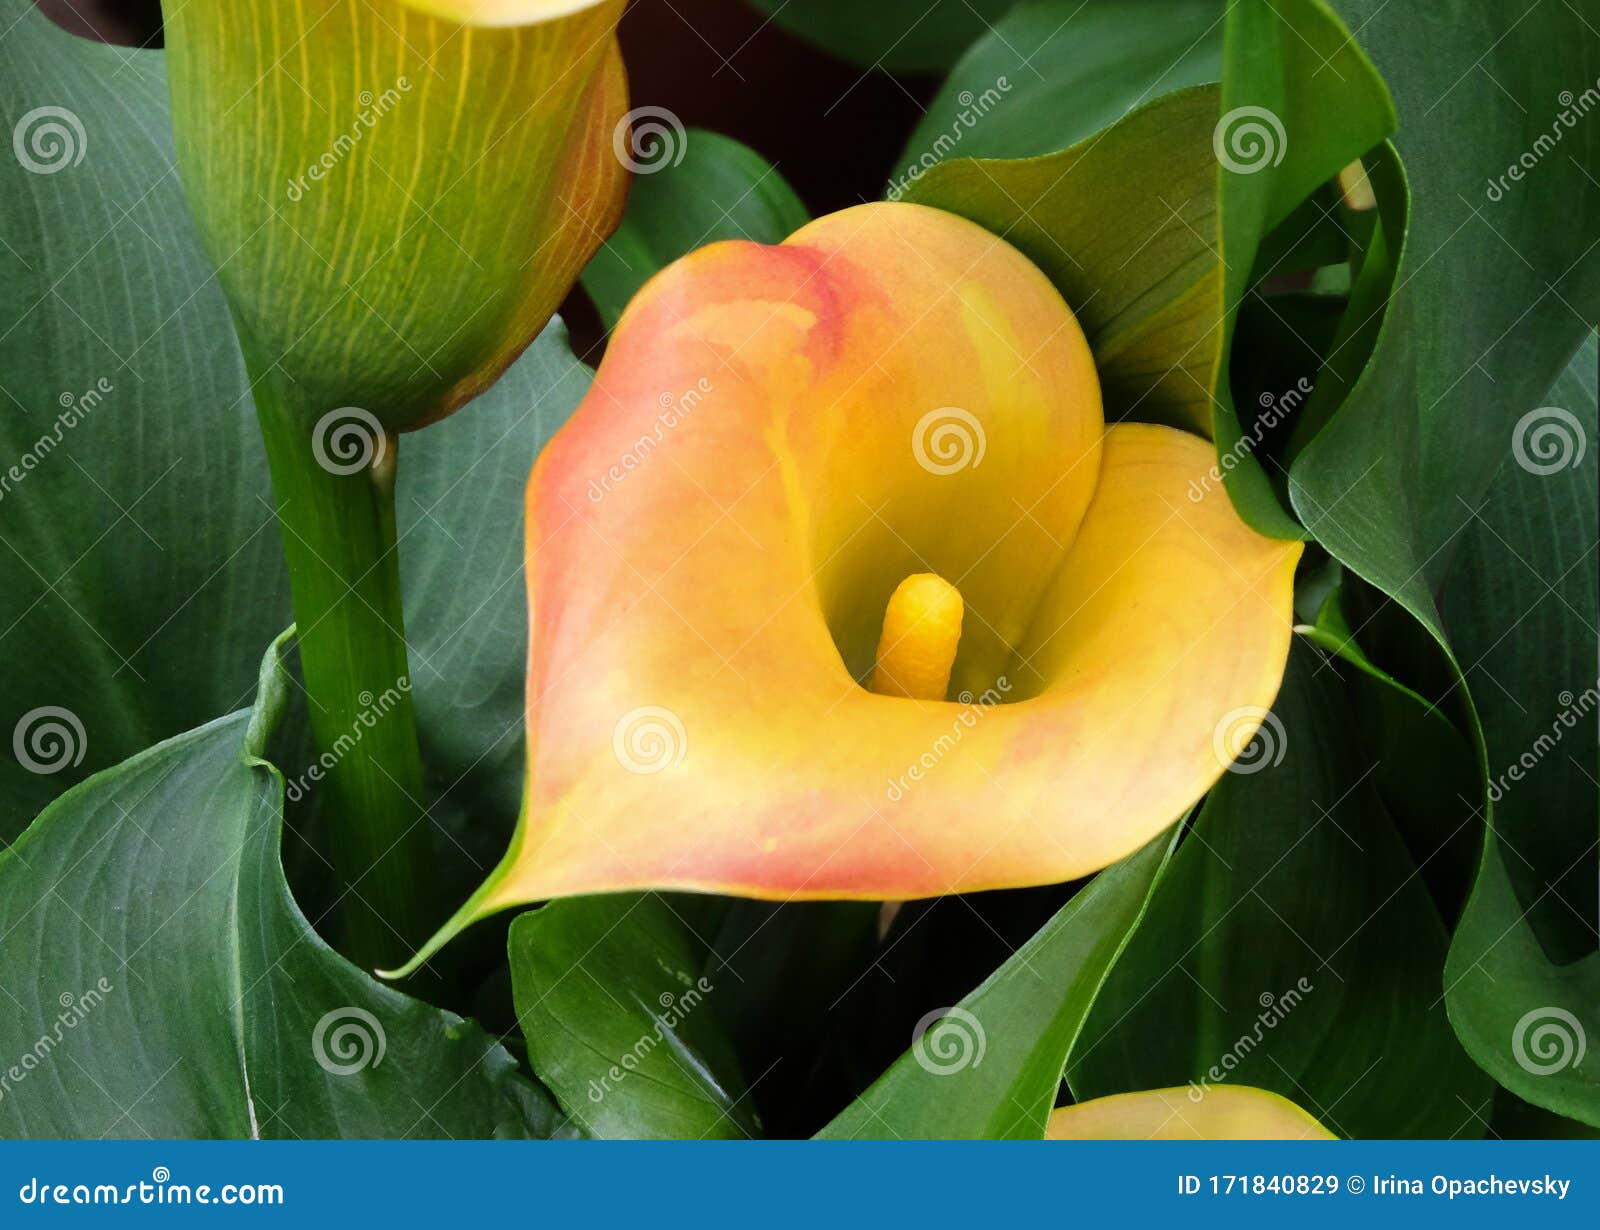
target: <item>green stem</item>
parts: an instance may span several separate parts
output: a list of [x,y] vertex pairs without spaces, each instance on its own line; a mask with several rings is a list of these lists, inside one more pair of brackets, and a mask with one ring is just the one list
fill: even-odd
[[253,385],[289,570],[301,661],[318,755],[307,789],[325,791],[323,814],[331,817],[329,851],[339,883],[342,949],[368,968],[405,958],[428,935],[432,922],[431,842],[422,802],[422,771],[404,633],[395,527],[394,482],[399,443],[393,435],[360,427],[350,410],[334,411],[348,432],[318,431],[319,413],[299,403],[283,377],[270,371]]

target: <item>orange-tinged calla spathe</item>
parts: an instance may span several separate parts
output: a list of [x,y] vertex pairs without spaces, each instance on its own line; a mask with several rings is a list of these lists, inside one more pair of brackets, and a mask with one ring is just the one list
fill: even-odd
[[1275,1093],[1254,1087],[1222,1085],[1182,1087],[1112,1095],[1054,1110],[1047,1125],[1046,1138],[1060,1140],[1323,1140],[1335,1138],[1321,1123],[1295,1103]]
[[[621,318],[588,397],[537,460],[526,494],[526,569],[531,611],[527,688],[527,777],[523,816],[507,858],[439,938],[498,908],[557,896],[648,887],[702,890],[766,898],[901,899],[1078,878],[1125,856],[1184,813],[1225,770],[1215,732],[1224,716],[1265,713],[1280,685],[1291,633],[1292,575],[1301,547],[1253,533],[1206,474],[1215,460],[1208,442],[1166,427],[1104,424],[1094,361],[1074,317],[1050,282],[1013,247],[972,223],[927,207],[880,202],[811,222],[782,244],[717,243],[686,256],[649,282]],[[1232,730],[1230,758],[1250,733]]]

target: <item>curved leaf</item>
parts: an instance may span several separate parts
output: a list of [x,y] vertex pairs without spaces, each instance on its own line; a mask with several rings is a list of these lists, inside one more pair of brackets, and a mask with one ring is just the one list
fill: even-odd
[[317,937],[289,895],[279,859],[283,778],[261,755],[286,700],[287,681],[278,662],[280,641],[266,654],[255,707],[175,737],[77,786],[48,808],[0,860],[0,975],[14,1004],[0,1021],[0,1047],[36,1060],[0,1101],[7,1136],[102,1137],[548,1136],[562,1126],[548,1096],[517,1074],[513,1058],[477,1027],[382,985],[335,954]]
[[737,1061],[714,1004],[719,986],[703,971],[711,941],[705,908],[722,905],[719,900],[648,893],[571,898],[523,914],[512,924],[509,948],[518,1017],[528,1043],[531,1063],[567,1112],[591,1136],[606,1138],[746,1138],[760,1133]]
[[1088,138],[1160,94],[1219,80],[1224,5],[1218,0],[1029,0],[1010,10],[966,52],[952,70],[907,141],[892,178],[903,180],[912,165],[952,155],[1004,159],[1044,155]]
[[1447,1005],[1459,1035],[1473,1057],[1499,1081],[1528,1102],[1600,1127],[1600,836],[1595,803],[1596,721],[1600,700],[1595,677],[1597,610],[1597,490],[1596,345],[1592,335],[1546,400],[1574,417],[1559,454],[1572,464],[1543,474],[1536,454],[1525,453],[1536,469],[1515,463],[1505,466],[1465,531],[1443,608],[1482,726],[1490,816],[1478,878],[1452,945],[1446,973]]
[[1212,792],[1096,1003],[1068,1070],[1073,1094],[1085,1099],[1156,1086],[1242,1082],[1276,1091],[1300,1103],[1342,1135],[1354,1137],[1447,1137],[1478,1132],[1472,1109],[1484,1103],[1489,1087],[1453,1039],[1443,1010],[1441,972],[1448,935],[1373,786],[1371,759],[1357,744],[1337,678],[1303,645],[1292,654],[1283,689],[1254,746]]

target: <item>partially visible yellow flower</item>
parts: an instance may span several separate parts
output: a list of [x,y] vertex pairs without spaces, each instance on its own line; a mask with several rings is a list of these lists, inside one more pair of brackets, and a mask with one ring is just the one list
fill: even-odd
[[1324,1126],[1296,1104],[1276,1093],[1247,1086],[1215,1085],[1145,1091],[1109,1096],[1054,1110],[1047,1128],[1047,1139],[1108,1140],[1273,1140],[1334,1139]]
[[[769,898],[899,899],[1075,879],[1122,858],[1183,814],[1223,772],[1217,723],[1243,709],[1260,721],[1280,685],[1291,633],[1292,577],[1301,546],[1253,533],[1206,475],[1215,458],[1207,441],[1163,426],[1104,423],[1093,358],[1073,315],[1043,274],[1007,243],[967,221],[923,206],[873,203],[816,220],[779,246],[723,242],[688,255],[646,285],[621,319],[588,398],[540,457],[527,488],[526,553],[530,611],[525,812],[509,854],[450,929],[500,907],[568,894],[669,887]],[[1228,757],[1249,737],[1232,728]]]

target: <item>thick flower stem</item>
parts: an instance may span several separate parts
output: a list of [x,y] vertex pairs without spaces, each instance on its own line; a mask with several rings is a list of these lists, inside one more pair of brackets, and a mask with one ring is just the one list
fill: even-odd
[[398,442],[361,411],[342,410],[339,423],[301,405],[274,372],[254,384],[290,577],[298,643],[317,754],[300,787],[308,793],[323,790],[331,857],[341,896],[339,938],[348,957],[368,967],[395,963],[413,950],[436,922],[431,909],[430,837],[422,803],[422,772],[404,633],[395,526],[394,482]]

